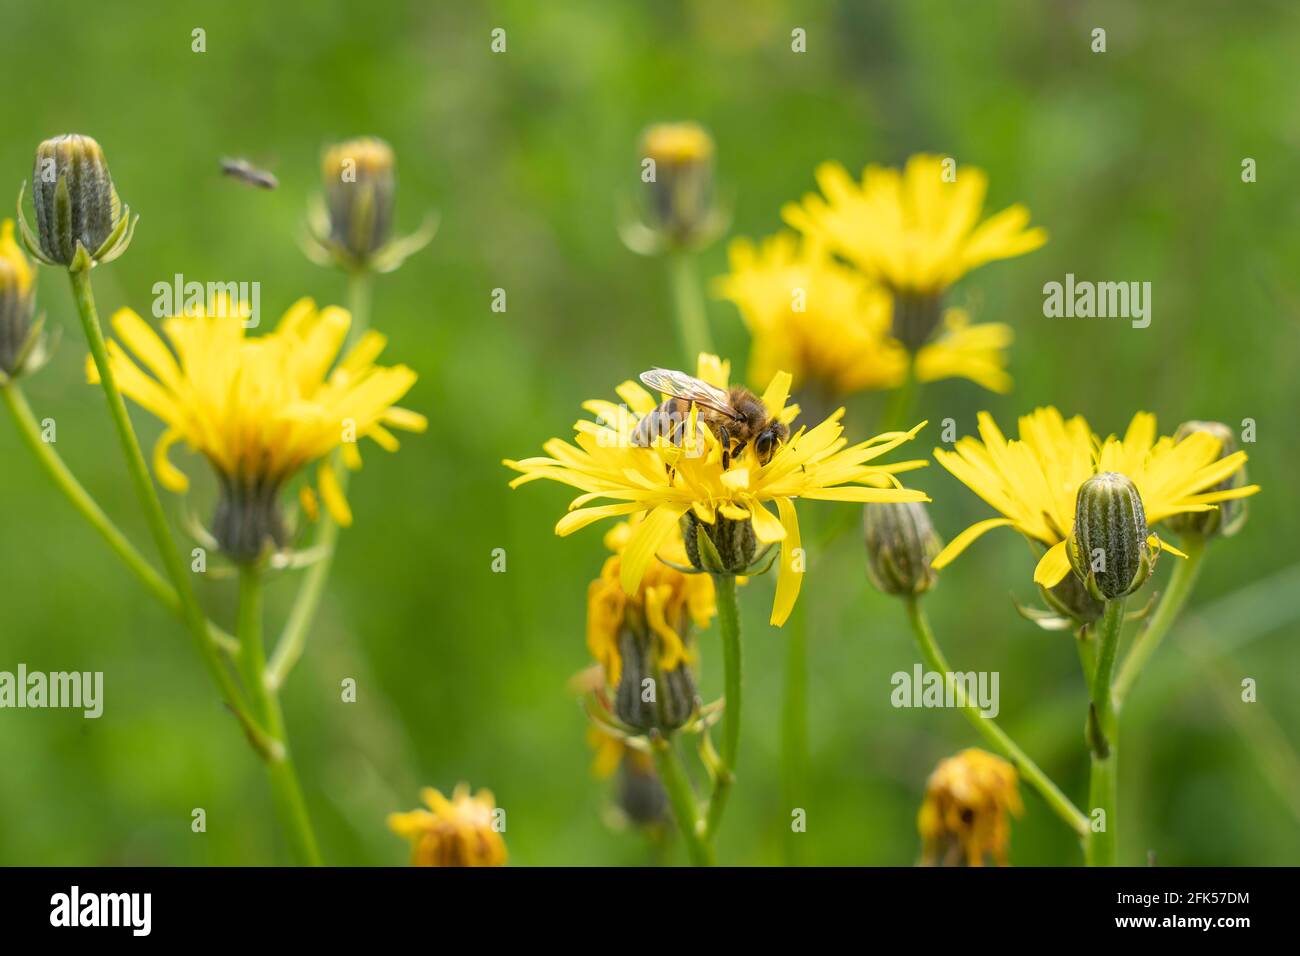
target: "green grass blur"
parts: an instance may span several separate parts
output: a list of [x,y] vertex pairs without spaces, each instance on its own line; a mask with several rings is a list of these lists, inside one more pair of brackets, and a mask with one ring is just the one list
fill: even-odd
[[[400,157],[399,228],[413,230],[429,207],[443,216],[434,245],[376,285],[374,323],[391,338],[387,358],[411,364],[422,376],[405,403],[433,420],[394,457],[371,447],[351,489],[356,525],[345,534],[319,624],[284,699],[311,810],[329,863],[402,864],[408,850],[384,828],[385,813],[415,806],[420,785],[491,787],[506,811],[513,864],[629,864],[651,859],[639,838],[601,823],[610,788],[590,777],[583,718],[564,681],[584,665],[585,589],[604,557],[598,529],[556,539],[565,490],[542,483],[511,492],[500,459],[534,454],[547,437],[567,434],[581,403],[650,365],[680,364],[663,265],[628,253],[615,236],[617,200],[637,187],[636,134],[650,121],[693,117],[713,130],[739,236],[772,233],[781,203],[809,191],[818,161],[898,163],[917,150],[938,151],[989,171],[991,209],[1023,200],[1052,237],[1041,252],[976,271],[954,293],[981,318],[1013,324],[1015,392],[995,397],[959,381],[926,389],[920,415],[970,431],[981,408],[1010,428],[1014,416],[1046,402],[1118,432],[1138,408],[1156,412],[1166,432],[1188,417],[1257,422],[1250,476],[1265,486],[1241,535],[1215,545],[1191,608],[1224,626],[1171,634],[1125,710],[1120,844],[1124,862],[1291,865],[1300,860],[1300,679],[1296,577],[1273,577],[1294,561],[1300,520],[1290,501],[1300,389],[1300,234],[1294,172],[1300,13],[1293,4],[1066,2],[643,3],[259,3],[121,5],[3,0],[0,199],[17,193],[39,139],[71,130],[96,136],[140,225],[128,254],[93,274],[102,315],[127,305],[148,316],[155,281],[260,280],[265,322],[302,295],[342,302],[343,277],[310,264],[295,245],[325,142],[361,133],[387,137]],[[287,861],[262,769],[219,702],[184,631],[156,606],[42,477],[6,418],[0,418],[0,670],[103,670],[107,703],[97,722],[68,711],[0,711],[0,864],[264,864]],[[916,661],[900,606],[869,589],[855,532],[818,557],[803,592],[810,633],[811,761],[798,859],[821,864],[911,864],[919,853],[914,814],[934,763],[977,740],[954,712],[891,709],[889,676]],[[947,572],[926,606],[956,667],[1000,671],[1003,724],[1078,803],[1086,796],[1085,695],[1070,637],[1036,630],[1010,604],[1034,598],[1026,547],[1005,531],[988,537]],[[772,579],[742,589],[747,695],[737,788],[720,838],[722,861],[782,863],[790,811],[780,801],[780,716],[784,635],[766,626]],[[58,451],[146,553],[152,553],[98,390],[84,384],[85,350],[65,277],[42,269],[38,304],[64,336],[52,364],[25,385],[39,416],[56,421]],[[1153,283],[1153,324],[1042,317],[1042,285],[1065,276]],[[1013,826],[1012,861],[1024,865],[1078,862],[1075,842],[1034,793],[1025,790],[1026,815]],[[946,537],[991,512],[937,465],[916,476]],[[256,192],[219,177],[217,159],[239,154],[276,172],[279,191]],[[718,345],[742,368],[748,342],[731,305],[709,304]],[[200,583],[211,614],[233,627],[234,582]],[[706,690],[720,692],[720,651],[714,632],[701,636]],[[879,395],[851,406],[851,427],[864,436],[879,415]],[[293,594],[292,580],[270,585],[271,635]],[[701,254],[701,275],[724,271],[725,242]],[[1258,680],[1259,703],[1238,702],[1241,678]],[[138,409],[134,419],[148,446],[159,427]],[[507,30],[508,53],[489,52],[492,28]],[[790,52],[792,28],[807,30],[807,53]],[[357,680],[357,703],[340,702],[340,681]],[[1108,30],[1107,53],[1089,51],[1096,26]],[[1242,158],[1257,160],[1258,182],[1241,182]],[[808,503],[826,525],[843,505]],[[207,810],[207,833],[190,831],[194,807]],[[489,310],[494,288],[507,290],[508,312]],[[508,572],[491,573],[494,548],[506,549]],[[202,27],[208,50],[191,52],[191,30]],[[199,484],[195,507],[210,508],[210,486]],[[932,424],[916,451],[939,440]]]

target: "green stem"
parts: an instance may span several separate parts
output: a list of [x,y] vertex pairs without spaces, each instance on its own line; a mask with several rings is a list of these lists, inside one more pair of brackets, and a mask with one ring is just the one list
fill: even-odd
[[723,714],[722,745],[707,816],[706,837],[711,843],[716,836],[734,779],[740,731],[742,683],[741,679],[742,657],[735,577],[724,574],[713,575],[721,641],[723,651],[725,704]]
[[[130,542],[78,481],[51,443],[44,440],[37,420],[20,386],[14,381],[0,388],[0,393],[14,420],[20,436],[43,468],[72,506],[102,538],[148,591],[176,615],[184,617],[181,602],[176,592]],[[238,649],[237,641],[209,622],[212,638],[224,653],[232,656]]]
[[69,271],[73,293],[93,360],[97,369],[129,473],[165,569],[177,594],[183,618],[198,645],[203,660],[226,703],[240,720],[250,741],[263,757],[272,759],[280,744],[265,732],[249,712],[236,684],[224,665],[204,614],[194,594],[188,572],[175,545],[163,510],[107,356],[107,349],[96,309],[88,271]]
[[[306,571],[271,659],[267,678],[272,689],[280,688],[301,657],[332,569],[340,528],[326,510],[321,516],[314,547],[320,556]],[[348,283],[348,296],[352,319],[347,341],[347,348],[352,348],[368,328],[372,290],[369,271],[349,272]],[[346,492],[348,481],[348,470],[340,467],[338,474],[341,489]]]
[[714,349],[708,324],[705,304],[696,278],[691,258],[686,252],[671,252],[667,257],[679,338],[686,354],[687,372],[695,373],[699,353],[713,353]]
[[881,432],[907,430],[908,420],[913,414],[919,395],[920,388],[916,377],[914,358],[909,354],[903,382],[894,390],[883,414]]
[[[1038,792],[1057,815],[1082,838],[1089,834],[1089,823],[1087,818],[1034,762],[1000,727],[995,721],[982,715],[980,709],[966,700],[964,690],[959,684],[955,686],[958,705],[967,719],[980,735],[1015,764],[1022,777]],[[905,598],[906,609],[921,656],[930,670],[946,675],[953,673],[937,644],[930,625],[917,597],[910,596]]]
[[1091,754],[1091,769],[1089,795],[1092,811],[1104,810],[1103,829],[1089,834],[1085,855],[1088,866],[1115,866],[1117,859],[1117,797],[1118,726],[1112,700],[1112,677],[1124,618],[1125,598],[1106,602],[1104,615],[1101,620],[1095,672],[1092,680],[1088,735]]
[[1120,707],[1148,661],[1168,633],[1185,604],[1199,575],[1206,549],[1205,538],[1197,535],[1187,535],[1181,545],[1188,558],[1177,561],[1168,586],[1147,626],[1137,635],[1115,679],[1113,693],[1116,710]]
[[284,720],[278,697],[267,685],[265,670],[266,665],[262,629],[262,578],[260,568],[251,564],[240,565],[240,594],[238,628],[240,647],[239,663],[245,684],[249,690],[258,716],[283,745],[275,757],[267,761],[274,802],[293,849],[294,855],[300,865],[320,866],[321,859],[300,786],[289,751]]
[[[786,813],[791,813],[797,808],[806,808],[803,796],[805,792],[809,764],[808,753],[807,698],[808,691],[807,630],[806,602],[797,602],[794,608],[787,640],[785,670],[785,689],[782,714],[782,776],[783,802]],[[802,844],[798,840],[799,835],[791,826],[786,832],[786,851],[787,863],[797,863],[801,857]]]
[[695,794],[682,766],[671,739],[662,738],[652,743],[659,777],[672,805],[675,817],[684,838],[689,859],[694,866],[712,866],[714,862],[712,848],[703,836]]

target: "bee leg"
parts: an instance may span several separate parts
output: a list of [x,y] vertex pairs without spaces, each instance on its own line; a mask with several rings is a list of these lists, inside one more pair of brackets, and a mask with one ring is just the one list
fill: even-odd
[[721,454],[722,466],[724,471],[728,469],[730,464],[730,457],[731,441],[730,434],[725,425],[720,425],[718,438],[721,446]]

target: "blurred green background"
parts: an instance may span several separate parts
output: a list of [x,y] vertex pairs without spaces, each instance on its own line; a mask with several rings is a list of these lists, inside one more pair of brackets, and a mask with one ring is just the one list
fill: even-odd
[[[308,654],[284,692],[289,726],[326,858],[332,863],[401,864],[408,848],[384,828],[385,813],[416,806],[419,785],[491,787],[506,811],[513,864],[637,864],[651,859],[641,839],[601,823],[610,787],[591,778],[582,717],[564,682],[584,665],[585,589],[604,558],[599,530],[554,538],[566,491],[545,483],[510,492],[500,458],[533,455],[548,436],[567,435],[581,403],[650,365],[680,364],[662,263],[630,255],[615,237],[617,198],[638,186],[637,133],[652,120],[697,118],[717,136],[720,178],[736,200],[733,234],[766,235],[779,227],[779,205],[808,191],[818,161],[898,163],[917,150],[940,151],[990,172],[990,209],[1023,200],[1052,237],[1043,251],[976,271],[954,293],[981,318],[1013,324],[1015,393],[998,397],[956,380],[925,390],[920,414],[970,430],[981,407],[1006,426],[1038,403],[1084,413],[1099,431],[1121,431],[1136,409],[1156,411],[1165,432],[1187,417],[1258,422],[1250,473],[1264,488],[1241,535],[1215,546],[1188,617],[1156,657],[1124,713],[1121,857],[1136,864],[1153,848],[1162,864],[1293,864],[1300,861],[1297,511],[1286,504],[1296,472],[1295,414],[1300,402],[1300,247],[1293,159],[1300,140],[1300,11],[1293,3],[951,2],[501,3],[101,4],[5,2],[0,52],[11,85],[0,103],[0,195],[16,195],[39,139],[74,130],[100,139],[122,196],[142,218],[129,254],[93,274],[102,315],[126,304],[147,315],[157,280],[259,280],[267,320],[303,294],[341,302],[343,277],[310,265],[296,245],[324,143],[358,133],[385,136],[399,154],[399,227],[408,231],[434,206],[443,218],[434,245],[376,286],[374,323],[391,337],[387,359],[411,364],[422,377],[404,404],[430,415],[433,426],[391,457],[373,448],[351,489],[354,513]],[[185,632],[152,602],[45,480],[5,418],[0,419],[0,670],[103,670],[107,703],[99,721],[66,711],[0,711],[0,864],[260,864],[286,861],[262,769],[220,706]],[[934,763],[976,740],[955,712],[891,709],[889,675],[916,660],[900,607],[868,588],[856,532],[819,557],[803,591],[810,631],[811,771],[801,790],[809,821],[793,859],[823,864],[911,864],[919,854],[914,814]],[[1002,722],[1078,802],[1086,793],[1083,690],[1070,637],[1042,632],[1016,615],[1008,598],[1033,599],[1026,547],[1003,531],[954,564],[926,604],[955,667],[1001,672]],[[722,861],[764,865],[788,859],[779,765],[783,635],[766,624],[773,580],[742,590],[748,691],[738,786],[721,835]],[[84,348],[64,276],[42,269],[38,304],[64,336],[54,362],[25,386],[39,416],[56,420],[59,452],[146,552],[149,544],[98,391],[83,383]],[[1146,331],[1122,321],[1044,319],[1041,286],[1069,271],[1080,278],[1151,281],[1155,314]],[[1027,789],[1025,816],[1013,826],[1013,863],[1078,863],[1072,837]],[[935,465],[916,476],[946,537],[991,512]],[[239,154],[276,172],[282,188],[265,194],[220,178],[217,159]],[[748,344],[732,305],[710,303],[715,337],[740,369]],[[234,582],[200,583],[214,617],[233,624]],[[720,692],[719,649],[715,633],[701,635],[706,692]],[[880,395],[850,406],[850,427],[864,437],[880,413]],[[293,593],[285,577],[270,586],[271,634]],[[702,277],[725,270],[724,242],[701,255]],[[1245,676],[1259,681],[1259,704],[1238,702]],[[339,702],[343,678],[358,680],[358,702]],[[494,27],[507,30],[508,53],[489,52]],[[1258,183],[1240,181],[1242,158],[1258,161]],[[159,431],[152,417],[135,415],[146,445]],[[1089,51],[1095,26],[1108,30],[1108,52]],[[508,573],[491,573],[492,549],[506,548]],[[807,30],[807,53],[790,52],[792,28]],[[207,833],[190,832],[192,808],[207,810]],[[507,290],[508,312],[490,312],[492,289]],[[842,505],[807,503],[828,524]],[[191,30],[206,29],[206,53],[191,52]],[[925,455],[939,438],[933,424],[915,450]]]

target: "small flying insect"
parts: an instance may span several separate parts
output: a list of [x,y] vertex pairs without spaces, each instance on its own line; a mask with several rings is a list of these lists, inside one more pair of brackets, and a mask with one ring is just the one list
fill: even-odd
[[278,179],[271,173],[253,166],[249,161],[241,158],[222,158],[221,163],[221,169],[223,174],[260,189],[271,190],[278,188]]
[[698,408],[698,419],[707,424],[721,444],[723,469],[752,441],[760,464],[766,465],[789,435],[788,426],[769,415],[763,401],[746,388],[738,385],[723,390],[680,371],[655,368],[641,374],[640,379],[648,387],[670,396],[638,422],[632,437],[633,446],[650,447],[655,437],[664,437],[677,446],[682,445],[691,404]]

